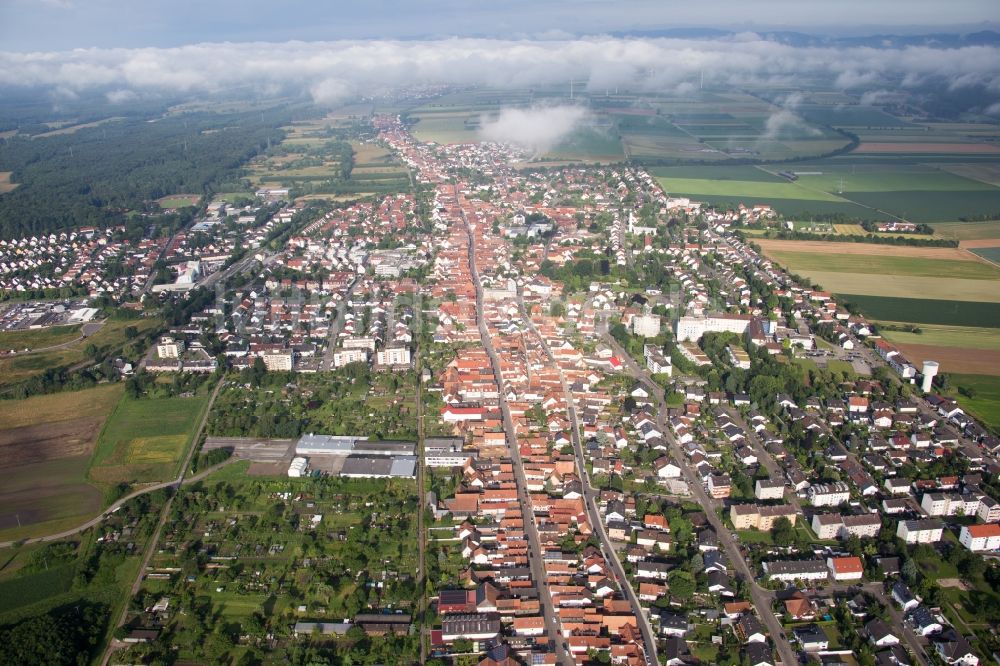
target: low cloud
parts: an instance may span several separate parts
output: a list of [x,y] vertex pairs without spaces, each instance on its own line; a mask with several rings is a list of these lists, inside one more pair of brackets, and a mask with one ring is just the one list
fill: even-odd
[[787,97],[782,104],[780,109],[769,116],[765,124],[764,132],[757,141],[760,142],[785,138],[792,138],[804,136],[818,136],[823,133],[814,127],[810,126],[794,111],[801,103],[803,98],[798,92]]
[[[172,48],[83,49],[61,52],[0,52],[0,86],[76,92],[110,92],[210,94],[221,90],[247,88],[260,92],[309,95],[319,103],[336,104],[348,97],[413,85],[478,85],[507,89],[575,82],[582,89],[598,93],[615,89],[652,92],[691,91],[702,79],[712,86],[796,85],[806,81],[835,81],[842,89],[895,89],[932,80],[954,89],[975,85],[1000,95],[1000,47],[983,45],[958,48],[910,47],[890,50],[867,47],[798,47],[773,41],[751,32],[720,39],[614,38],[608,36],[571,39],[551,32],[542,39],[446,39],[427,41],[373,41],[205,43]],[[794,121],[794,114],[784,114],[773,121],[778,128]]]
[[482,117],[479,135],[482,140],[513,145],[530,151],[537,155],[543,154],[560,142],[587,120],[589,113],[585,107],[570,105],[536,106],[525,109],[513,108],[502,109],[496,117]]

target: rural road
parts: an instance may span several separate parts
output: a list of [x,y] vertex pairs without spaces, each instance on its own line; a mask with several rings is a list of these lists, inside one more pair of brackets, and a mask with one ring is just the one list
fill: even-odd
[[80,336],[72,340],[62,343],[45,347],[35,348],[19,351],[9,354],[3,355],[8,358],[11,357],[42,353],[67,348],[84,340],[92,335],[102,328],[107,319],[94,322],[89,322],[82,325]]
[[[163,527],[166,521],[176,494],[172,494],[164,504],[161,510],[156,527],[148,542],[140,565],[130,590],[129,595],[114,626],[116,630],[124,625],[128,616],[130,606],[129,601],[137,595],[152,555],[155,551]],[[188,452],[180,468],[178,477],[167,485],[179,486],[186,482],[193,482],[205,476],[224,464],[231,462],[234,458],[229,459],[192,477],[185,481],[184,476],[187,470],[207,421],[211,409],[224,382],[224,377],[220,377],[217,382],[206,407]],[[112,638],[104,651],[102,662],[102,666],[106,666],[114,653],[122,645]]]
[[219,381],[211,396],[192,444],[176,478],[172,480],[146,486],[136,490],[121,498],[113,503],[99,515],[73,528],[56,533],[42,536],[0,542],[0,548],[6,548],[18,544],[24,545],[54,541],[69,537],[86,530],[100,523],[133,498],[167,487],[177,487],[199,481],[223,466],[235,461],[234,457],[206,469],[191,477],[183,479],[195,451],[197,442],[200,436],[212,407],[223,382]]

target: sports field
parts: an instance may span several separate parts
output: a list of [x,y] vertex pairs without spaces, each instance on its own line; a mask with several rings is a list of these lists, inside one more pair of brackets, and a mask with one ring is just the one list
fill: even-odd
[[126,397],[121,400],[101,433],[89,474],[90,478],[98,483],[110,485],[121,482],[151,482],[167,480],[175,475],[207,401],[204,395],[192,397],[134,399]]
[[197,205],[202,196],[195,194],[175,194],[157,200],[157,204],[163,209],[174,209],[189,206]]

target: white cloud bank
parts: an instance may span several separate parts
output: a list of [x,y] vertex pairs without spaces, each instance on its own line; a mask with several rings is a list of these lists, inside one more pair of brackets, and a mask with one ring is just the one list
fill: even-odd
[[544,107],[535,106],[525,109],[505,108],[494,118],[482,117],[479,135],[482,140],[514,145],[533,152],[537,155],[545,153],[566,137],[588,117],[588,111],[581,106],[561,105]]
[[803,48],[779,44],[750,33],[718,40],[588,38],[571,40],[446,39],[434,41],[361,41],[257,43],[205,43],[174,48],[112,49],[80,49],[62,52],[0,52],[0,86],[38,87],[70,93],[97,90],[114,93],[115,99],[126,99],[121,91],[146,92],[210,93],[244,86],[263,92],[309,93],[317,102],[334,104],[350,96],[374,94],[389,88],[418,84],[475,84],[508,88],[567,82],[572,79],[596,92],[615,87],[652,91],[687,91],[703,76],[707,85],[742,85],[765,82],[788,85],[805,75],[823,75],[843,88],[893,88],[940,77],[954,88],[979,84],[1000,95],[1000,49],[988,45],[952,49],[913,47],[903,49],[843,48]]

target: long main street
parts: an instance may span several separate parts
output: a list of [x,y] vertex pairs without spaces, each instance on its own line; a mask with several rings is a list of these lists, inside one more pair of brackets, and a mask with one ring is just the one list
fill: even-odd
[[706,493],[701,479],[694,473],[666,421],[667,408],[664,391],[652,378],[646,370],[640,367],[605,329],[603,333],[606,341],[632,375],[645,381],[652,390],[657,402],[657,425],[670,447],[671,456],[680,468],[689,487],[698,504],[703,507],[709,523],[718,535],[719,542],[725,550],[732,565],[740,576],[747,584],[753,604],[758,612],[758,616],[769,632],[784,665],[797,663],[795,654],[772,610],[775,594],[756,583],[756,576],[745,560],[731,532],[723,523],[716,510],[720,505]]
[[507,446],[511,459],[522,510],[524,530],[529,542],[529,563],[531,574],[539,593],[539,600],[547,634],[554,639],[554,649],[558,663],[569,664],[575,661],[569,653],[561,635],[560,626],[548,588],[539,537],[533,518],[532,505],[527,490],[527,484],[512,418],[502,388],[501,367],[493,346],[484,315],[482,286],[476,265],[473,229],[463,211],[462,218],[467,232],[469,267],[476,293],[476,319],[483,345],[489,357],[498,389],[498,399],[505,431]]
[[617,553],[611,543],[597,506],[599,491],[592,486],[586,468],[582,444],[579,437],[580,429],[574,401],[563,371],[554,358],[549,347],[538,332],[526,311],[523,299],[523,293],[518,291],[518,303],[521,314],[531,331],[537,338],[549,361],[558,371],[564,397],[566,401],[571,425],[571,439],[578,469],[580,473],[586,509],[591,526],[600,539],[605,559],[611,563],[616,579],[631,605],[633,613],[639,622],[639,629],[643,636],[647,664],[657,664],[656,641],[648,616],[644,611],[625,573]]

